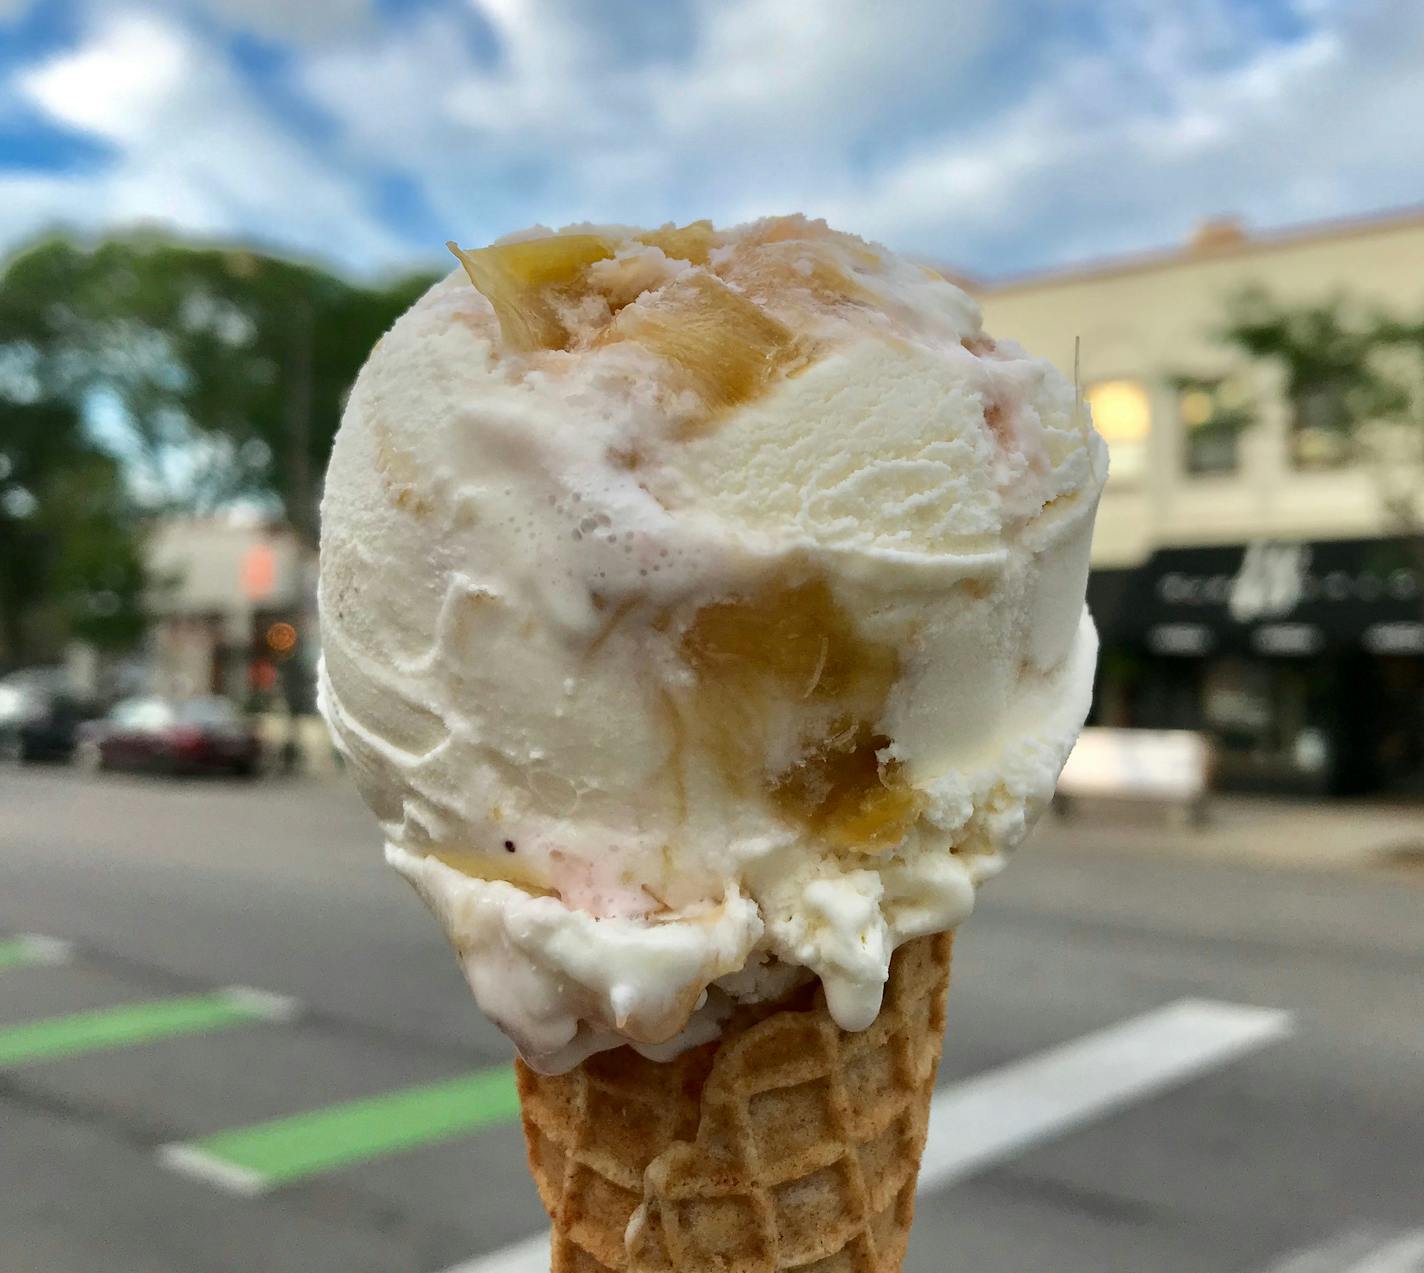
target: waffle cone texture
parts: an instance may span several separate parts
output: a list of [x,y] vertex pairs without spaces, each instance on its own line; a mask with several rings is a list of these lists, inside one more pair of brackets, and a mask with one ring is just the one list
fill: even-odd
[[546,1077],[518,1063],[518,1082],[531,1169],[553,1224],[552,1273],[900,1273],[907,1243],[931,1097],[942,1046],[952,935],[942,934],[910,941],[894,955],[881,1014],[865,1032],[849,1033],[834,1025],[819,986],[809,986],[784,1002],[745,1010],[727,1025],[721,1038],[665,1063],[649,1061],[626,1047],[595,1055],[567,1074]]

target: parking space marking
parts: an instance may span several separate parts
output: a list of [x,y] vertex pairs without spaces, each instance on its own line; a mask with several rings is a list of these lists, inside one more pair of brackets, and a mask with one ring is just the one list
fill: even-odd
[[[1203,1075],[1287,1036],[1292,1029],[1289,1012],[1206,1000],[1184,999],[1023,1060],[939,1090],[932,1103],[929,1134],[919,1180],[920,1193],[943,1188],[1052,1138]],[[548,1273],[549,1241],[546,1233],[461,1264],[445,1273]],[[1405,1265],[1351,1269],[1348,1273],[1405,1273]]]
[[1405,1233],[1375,1228],[1360,1228],[1337,1235],[1320,1245],[1294,1252],[1271,1265],[1266,1273],[1424,1273],[1424,1229]]
[[36,965],[52,965],[66,963],[74,956],[72,943],[39,934],[20,934],[12,938],[0,940],[0,970],[16,967]]
[[0,1029],[0,1067],[66,1058],[184,1035],[202,1033],[260,1021],[289,1020],[297,1009],[293,1000],[241,987],[209,993],[134,1003],[32,1021]]
[[234,1193],[252,1195],[311,1176],[397,1152],[458,1137],[490,1125],[515,1121],[520,1113],[512,1066],[500,1066],[452,1079],[388,1093],[218,1133],[194,1141],[161,1146],[158,1152],[163,1165]]

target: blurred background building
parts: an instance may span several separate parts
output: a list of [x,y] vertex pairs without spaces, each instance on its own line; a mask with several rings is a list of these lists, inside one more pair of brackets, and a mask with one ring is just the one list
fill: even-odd
[[[1379,381],[1362,369],[1418,339],[1377,315],[1410,311],[1421,302],[1424,212],[1413,212],[1254,235],[1233,219],[1211,220],[1181,247],[988,285],[967,284],[984,305],[987,326],[1076,371],[1083,394],[1111,448],[1112,471],[1097,520],[1090,599],[1104,641],[1095,714],[1099,724],[1205,730],[1214,738],[1219,783],[1342,793],[1424,789],[1424,563],[1417,497],[1424,484],[1417,451],[1418,409],[1385,394],[1366,402]],[[1371,321],[1380,340],[1369,347],[1359,331]]]
[[312,686],[317,646],[310,622],[308,562],[294,533],[280,525],[236,517],[169,520],[158,524],[145,543],[148,572],[154,584],[149,635],[151,691],[165,697],[181,699],[199,695],[220,694],[241,702],[277,697],[300,712],[313,710]]
[[[1178,248],[989,283],[952,275],[982,301],[987,325],[1076,373],[1081,393],[1111,448],[1112,472],[1097,521],[1090,600],[1104,639],[1094,719],[1104,726],[1201,730],[1212,742],[1215,785],[1333,794],[1424,792],[1424,287],[1424,210],[1260,234],[1231,219],[1210,220]],[[372,343],[434,277],[420,272],[378,284],[354,283],[317,266],[147,233],[116,235],[95,246],[56,236],[14,256],[0,285],[0,327],[11,334],[0,463],[0,673],[64,665],[85,696],[220,694],[275,721],[274,736],[304,734],[322,758],[330,753],[313,711],[318,642],[313,588],[321,476],[349,386]],[[103,425],[119,414],[128,432]]]

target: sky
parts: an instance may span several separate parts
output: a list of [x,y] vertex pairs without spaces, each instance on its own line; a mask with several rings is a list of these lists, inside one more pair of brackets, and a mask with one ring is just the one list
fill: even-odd
[[57,224],[85,233],[157,220],[199,236],[247,239],[370,275],[440,260],[446,238],[474,246],[533,223],[735,221],[794,209],[976,277],[993,278],[1181,242],[1204,217],[1233,213],[1260,229],[1424,203],[1424,8],[1418,0],[140,0],[0,0],[0,253]]

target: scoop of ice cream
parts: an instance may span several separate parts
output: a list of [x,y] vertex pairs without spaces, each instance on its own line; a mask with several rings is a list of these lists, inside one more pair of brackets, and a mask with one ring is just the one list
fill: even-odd
[[481,1005],[542,1068],[568,1067],[590,1051],[628,1041],[655,1056],[712,1036],[732,1002],[782,994],[801,977],[820,977],[837,1021],[856,1030],[875,1019],[891,953],[906,939],[955,926],[1047,800],[1088,707],[1096,639],[1084,606],[1090,528],[1107,461],[1070,384],[1048,364],[983,333],[976,304],[934,272],[798,216],[717,231],[708,223],[649,232],[611,226],[534,232],[467,254],[378,344],[352,392],[327,475],[322,546],[323,711],[387,837],[388,856],[438,912]]

